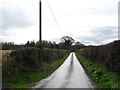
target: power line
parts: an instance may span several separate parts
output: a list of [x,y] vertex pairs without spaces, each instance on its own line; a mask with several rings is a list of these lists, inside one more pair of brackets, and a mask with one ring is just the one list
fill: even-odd
[[61,33],[61,29],[57,21],[52,9],[48,0],[47,1],[48,7],[49,7],[52,14],[54,20],[56,24],[61,35],[63,36],[62,31]]
[[[49,7],[53,17],[56,24],[58,28],[61,35],[63,36],[62,31],[61,33],[61,29],[57,21],[52,9],[48,0],[47,1],[48,7]],[[76,37],[76,35],[74,33],[73,35]],[[77,35],[79,36],[78,33]]]
[[[63,36],[62,32],[61,32],[61,29],[53,12],[53,11],[48,0],[46,0],[49,8],[53,17],[53,18],[58,28],[58,29],[61,35]],[[76,34],[73,34],[76,37],[80,36],[77,33]],[[77,35],[76,34],[77,34]]]

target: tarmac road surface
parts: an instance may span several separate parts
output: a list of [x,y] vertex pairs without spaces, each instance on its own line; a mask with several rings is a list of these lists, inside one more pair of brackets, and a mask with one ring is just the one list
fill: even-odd
[[31,88],[92,88],[92,87],[91,83],[84,70],[82,66],[79,62],[77,58],[76,57],[75,53],[72,52],[61,66],[47,78],[43,80],[38,83],[33,87]]

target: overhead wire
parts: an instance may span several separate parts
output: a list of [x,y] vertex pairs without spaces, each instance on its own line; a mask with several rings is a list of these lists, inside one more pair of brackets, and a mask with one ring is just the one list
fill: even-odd
[[[60,25],[59,25],[55,16],[52,9],[50,4],[48,0],[46,0],[49,8],[53,17],[54,20],[56,24],[61,35],[63,36],[62,32],[61,31]],[[77,36],[74,34],[75,37],[79,36],[78,35],[77,33]]]
[[48,0],[46,0],[49,8],[50,10],[54,20],[60,33],[63,37],[63,35],[61,31],[60,25],[59,25],[55,16],[52,9]]
[[[54,20],[56,24],[61,35],[63,36],[63,34],[59,24],[57,21],[57,20],[54,14],[50,4],[48,0],[46,0],[49,8],[53,17]],[[74,36],[74,37],[78,37],[79,35],[79,33],[74,34],[72,33]],[[77,41],[78,41],[78,40],[77,39]]]
[[[52,9],[48,0],[46,0],[48,5],[48,7],[49,7],[53,17],[56,24],[62,36],[63,36],[62,31],[61,33],[61,28],[60,27],[54,14]],[[76,36],[75,34],[74,36]]]

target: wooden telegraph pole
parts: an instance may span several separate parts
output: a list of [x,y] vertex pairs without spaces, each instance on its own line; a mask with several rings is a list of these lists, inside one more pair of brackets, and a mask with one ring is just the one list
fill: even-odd
[[41,44],[42,40],[42,4],[41,0],[39,2],[39,41]]

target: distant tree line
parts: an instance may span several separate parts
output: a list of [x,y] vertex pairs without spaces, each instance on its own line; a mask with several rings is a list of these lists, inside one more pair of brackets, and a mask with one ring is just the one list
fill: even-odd
[[[45,48],[59,49],[68,50],[70,49],[73,50],[79,49],[84,47],[85,45],[80,42],[77,41],[76,43],[75,41],[72,37],[68,36],[63,36],[60,40],[62,41],[60,43],[56,43],[54,40],[54,42],[43,40],[41,43],[41,45]],[[17,49],[31,47],[37,47],[40,42],[38,40],[37,42],[33,41],[27,41],[26,43],[21,45],[17,45],[12,42],[2,42],[2,50],[10,50],[13,49],[11,50]]]
[[13,42],[1,42],[0,44],[2,44],[2,50],[13,50],[17,49],[22,48],[25,46],[23,45],[17,45]]

